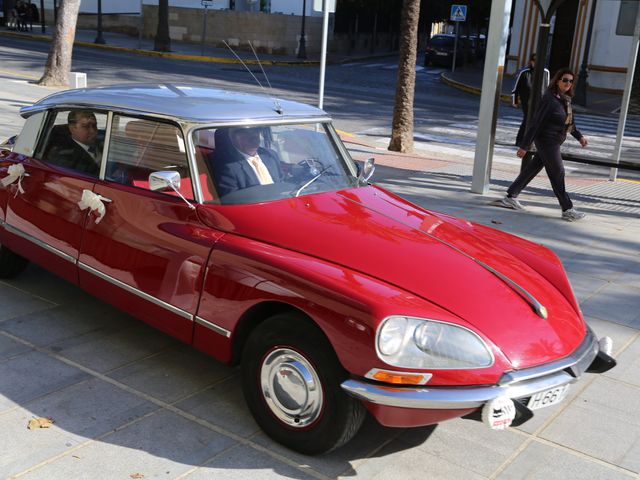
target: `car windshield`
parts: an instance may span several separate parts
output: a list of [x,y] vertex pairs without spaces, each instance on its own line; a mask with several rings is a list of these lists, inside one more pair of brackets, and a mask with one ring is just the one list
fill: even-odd
[[330,125],[323,123],[288,125],[271,125],[207,128],[195,130],[193,136],[198,166],[201,173],[200,183],[205,203],[236,204],[248,204],[275,200],[358,186],[357,170],[353,161]]

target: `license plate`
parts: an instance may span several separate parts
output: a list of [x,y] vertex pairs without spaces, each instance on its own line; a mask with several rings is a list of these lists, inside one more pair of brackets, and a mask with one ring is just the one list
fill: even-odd
[[543,408],[554,405],[561,402],[566,396],[569,386],[568,384],[562,386],[556,387],[536,394],[531,397],[527,405],[530,410],[534,410]]
[[446,52],[436,52],[436,55],[441,56],[447,56],[450,55]]

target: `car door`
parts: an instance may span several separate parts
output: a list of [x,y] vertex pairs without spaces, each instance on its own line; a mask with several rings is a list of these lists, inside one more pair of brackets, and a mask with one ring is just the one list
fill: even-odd
[[[105,299],[180,340],[191,343],[193,323],[209,252],[219,236],[201,224],[194,209],[188,203],[195,203],[190,170],[181,129],[176,125],[155,120],[114,114],[103,180],[96,184],[94,193],[101,197],[104,207],[104,217],[98,221],[98,217],[92,217],[87,224],[78,264],[81,287],[99,297]],[[174,191],[151,191],[149,187],[149,174],[157,171],[177,171],[181,174],[180,192],[185,199],[180,198]]]
[[62,145],[73,141],[68,125],[69,118],[79,117],[78,129],[85,129],[96,143],[106,126],[107,114],[77,109],[50,111],[39,135],[38,147],[33,155],[13,155],[25,172],[21,178],[10,185],[5,218],[6,244],[10,249],[73,283],[78,283],[76,261],[79,253],[87,211],[83,211],[78,204],[85,190],[92,191],[99,169],[101,151],[90,160],[95,163],[94,174],[78,168],[74,151],[68,151],[67,162],[60,162],[55,152]]

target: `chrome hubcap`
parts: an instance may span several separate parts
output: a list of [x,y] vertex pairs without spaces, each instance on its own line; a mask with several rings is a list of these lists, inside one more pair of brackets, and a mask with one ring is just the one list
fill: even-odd
[[264,358],[260,370],[260,382],[263,395],[266,402],[272,413],[280,420],[290,426],[300,428],[310,425],[319,417],[323,404],[323,394],[319,378],[313,366],[298,352],[285,348],[279,348],[272,351]]

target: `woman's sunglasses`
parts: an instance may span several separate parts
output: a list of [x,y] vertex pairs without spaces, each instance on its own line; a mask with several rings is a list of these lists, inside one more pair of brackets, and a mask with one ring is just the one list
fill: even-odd
[[571,84],[575,81],[573,79],[569,78],[563,78],[560,80],[564,83],[568,83]]

